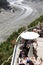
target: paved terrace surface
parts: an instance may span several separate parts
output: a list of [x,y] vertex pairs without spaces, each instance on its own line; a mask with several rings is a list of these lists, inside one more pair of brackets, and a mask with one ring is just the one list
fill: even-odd
[[37,41],[38,45],[37,52],[38,56],[43,59],[43,38],[38,38]]

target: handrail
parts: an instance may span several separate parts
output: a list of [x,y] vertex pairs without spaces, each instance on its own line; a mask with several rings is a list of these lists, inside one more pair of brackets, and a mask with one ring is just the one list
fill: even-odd
[[14,50],[12,57],[11,65],[14,65],[15,60],[15,56],[17,49],[17,45],[15,45]]
[[25,30],[28,31],[36,27],[37,27],[37,25],[32,27],[31,27]]

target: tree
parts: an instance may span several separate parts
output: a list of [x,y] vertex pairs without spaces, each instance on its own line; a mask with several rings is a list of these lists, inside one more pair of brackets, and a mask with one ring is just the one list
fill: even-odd
[[6,0],[0,0],[0,7],[4,8],[8,7],[9,2]]

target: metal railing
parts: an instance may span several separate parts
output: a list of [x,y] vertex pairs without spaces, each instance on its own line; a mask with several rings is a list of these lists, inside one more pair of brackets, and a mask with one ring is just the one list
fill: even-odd
[[17,45],[14,46],[14,51],[12,57],[11,65],[14,65],[15,59],[15,57],[17,49]]

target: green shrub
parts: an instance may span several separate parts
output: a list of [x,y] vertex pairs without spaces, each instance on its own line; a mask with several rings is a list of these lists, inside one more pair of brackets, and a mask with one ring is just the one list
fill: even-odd
[[43,15],[41,16],[35,20],[29,25],[28,24],[28,28],[35,26],[40,22],[40,23],[43,22]]
[[19,34],[26,30],[26,27],[22,26],[24,27],[19,28],[18,31]]
[[7,40],[8,41],[12,41],[12,40],[17,38],[19,34],[18,32],[13,32],[9,37]]
[[11,59],[9,59],[8,63],[7,61],[3,64],[6,65],[10,65],[11,63]]

